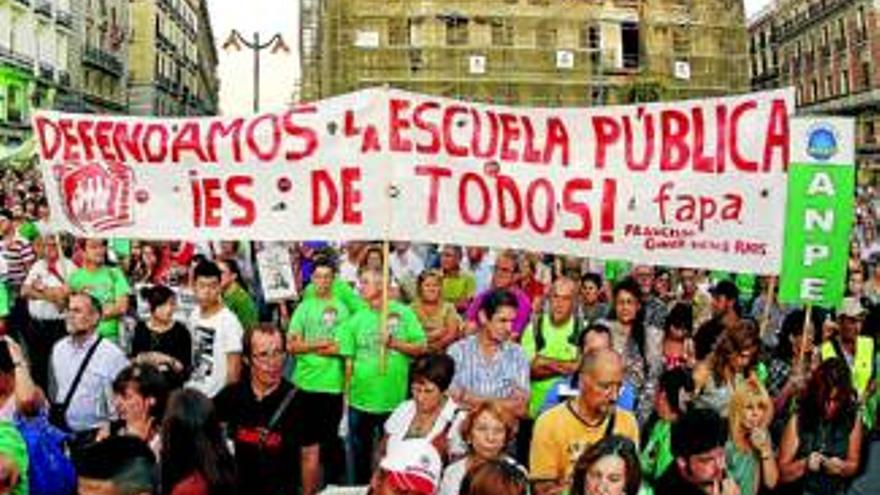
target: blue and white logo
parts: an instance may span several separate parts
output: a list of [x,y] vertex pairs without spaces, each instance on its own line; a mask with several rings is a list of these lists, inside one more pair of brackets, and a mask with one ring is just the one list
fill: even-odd
[[820,123],[810,128],[808,132],[807,154],[814,159],[821,161],[826,161],[832,158],[838,151],[838,138],[834,129],[829,125]]

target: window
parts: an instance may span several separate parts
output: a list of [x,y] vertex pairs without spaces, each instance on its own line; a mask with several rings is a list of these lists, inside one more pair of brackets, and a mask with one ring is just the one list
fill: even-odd
[[857,24],[858,34],[861,39],[865,39],[866,35],[866,25],[865,10],[864,6],[859,6],[857,12]]
[[829,98],[834,96],[833,80],[831,75],[827,75],[825,79],[825,83],[824,94],[825,98]]
[[392,19],[390,22],[388,34],[388,42],[390,46],[408,46],[410,43],[410,34],[409,19]]
[[673,51],[677,54],[689,54],[691,46],[690,33],[686,27],[679,27],[674,29],[673,34]]
[[551,48],[556,46],[557,42],[557,30],[544,23],[538,25],[536,32],[536,46],[539,48]]
[[638,24],[634,22],[621,22],[621,29],[622,51],[623,64],[623,68],[632,69],[637,69],[639,66],[639,31]]
[[493,46],[512,46],[514,37],[514,26],[501,19],[496,19],[492,21],[491,34],[491,41]]
[[839,89],[840,94],[845,95],[849,93],[849,73],[847,69],[843,69],[840,74],[840,82],[839,86],[840,90]]
[[446,28],[447,45],[452,46],[462,46],[468,44],[468,23],[467,19],[456,18],[452,19],[448,19],[446,23]]
[[872,86],[871,67],[870,62],[862,62],[862,89],[868,89]]
[[818,87],[818,82],[815,78],[811,82],[811,101],[815,102],[816,101],[817,101],[819,96],[818,93],[819,88]]
[[842,17],[838,19],[838,38],[841,44],[845,46],[846,40],[846,26],[845,19]]
[[865,120],[864,125],[864,138],[865,142],[870,143],[876,143],[877,141],[875,134],[876,129],[875,128],[875,122],[869,118]]

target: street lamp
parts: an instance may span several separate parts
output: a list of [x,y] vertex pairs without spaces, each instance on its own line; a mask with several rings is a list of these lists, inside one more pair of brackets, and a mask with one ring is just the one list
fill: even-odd
[[243,47],[252,50],[254,59],[253,66],[253,109],[254,113],[259,113],[259,92],[260,70],[260,52],[265,49],[270,49],[270,54],[276,54],[280,52],[289,53],[290,50],[284,41],[280,33],[276,33],[268,42],[261,44],[258,32],[253,32],[252,42],[245,39],[237,30],[233,29],[227,39],[221,47],[225,50],[231,49],[239,52]]

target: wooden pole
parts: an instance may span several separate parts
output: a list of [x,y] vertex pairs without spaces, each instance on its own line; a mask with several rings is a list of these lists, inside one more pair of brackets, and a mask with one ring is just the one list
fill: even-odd
[[380,358],[380,373],[384,375],[387,368],[387,356],[388,352],[387,345],[389,337],[388,319],[389,309],[390,262],[390,243],[386,235],[383,241],[383,262],[382,285],[382,308],[380,322],[381,335]]
[[807,344],[808,338],[812,338],[809,334],[812,327],[811,317],[812,315],[812,304],[807,304],[805,312],[804,323],[801,339],[801,343],[795,369],[799,369],[803,364],[804,355]]
[[763,341],[768,330],[771,310],[773,302],[773,296],[775,291],[777,280],[776,276],[771,276],[768,284],[765,299],[765,304],[759,325],[760,333]]

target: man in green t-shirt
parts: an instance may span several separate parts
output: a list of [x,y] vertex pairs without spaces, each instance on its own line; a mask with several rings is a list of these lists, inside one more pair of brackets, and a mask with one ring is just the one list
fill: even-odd
[[531,380],[530,387],[531,391],[528,414],[528,419],[521,421],[518,448],[522,454],[528,454],[532,428],[551,389],[559,377],[571,375],[578,370],[578,335],[580,327],[574,316],[578,284],[572,280],[564,277],[558,279],[553,283],[549,296],[549,311],[543,311],[535,315],[525,330],[521,342],[524,351],[530,362]]
[[236,316],[245,331],[252,329],[259,324],[259,316],[257,306],[252,296],[244,289],[239,264],[232,258],[222,260],[218,260],[217,265],[221,272],[221,282],[222,298],[224,303]]
[[[367,307],[366,303],[361,298],[350,284],[335,276],[330,289],[333,297],[343,303],[351,314],[353,314]],[[315,285],[311,283],[303,291],[302,300],[315,297]]]
[[[291,380],[300,390],[300,399],[310,419],[308,427],[314,430],[319,443],[319,465],[324,466],[324,480],[329,484],[339,484],[343,482],[345,458],[343,449],[338,437],[338,429],[343,413],[343,392],[345,380],[344,360],[340,357],[339,328],[351,316],[347,306],[335,296],[332,289],[336,274],[336,267],[328,257],[320,256],[315,259],[311,285],[314,291],[312,296],[303,300],[294,311],[288,330],[288,351],[294,358],[296,363]],[[320,473],[308,473],[317,479]]]
[[[370,480],[372,455],[375,449],[374,440],[381,437],[384,424],[390,414],[407,397],[409,363],[411,358],[419,356],[426,351],[426,336],[418,318],[409,307],[396,301],[388,302],[387,333],[381,331],[383,292],[381,272],[366,269],[361,275],[360,284],[361,295],[370,307],[357,312],[339,329],[340,354],[346,357],[346,373],[348,385],[350,437],[355,461],[355,484],[365,484]],[[381,347],[385,347],[383,367],[381,353]]]
[[101,239],[87,239],[84,244],[83,266],[72,273],[68,279],[67,284],[72,292],[85,292],[98,299],[102,307],[102,313],[100,322],[98,326],[98,333],[103,337],[118,343],[119,339],[121,317],[128,311],[130,287],[125,275],[120,268],[106,265],[107,248],[106,241]]

